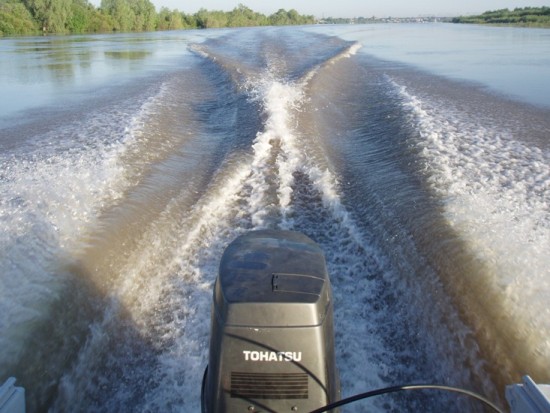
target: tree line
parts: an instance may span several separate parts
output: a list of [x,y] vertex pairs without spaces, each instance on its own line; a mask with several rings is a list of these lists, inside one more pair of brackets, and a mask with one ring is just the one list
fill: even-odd
[[542,6],[544,7],[533,7],[517,8],[513,10],[503,9],[493,11],[489,11],[477,16],[465,16],[457,17],[452,19],[452,23],[490,24],[513,25],[535,27],[550,27],[550,7]]
[[258,13],[241,4],[230,12],[201,9],[193,15],[162,7],[158,13],[150,0],[102,0],[99,7],[94,6],[86,0],[0,0],[0,36],[11,35],[93,33],[169,30],[205,28],[236,27],[277,25],[298,25],[315,23],[314,17],[301,15],[294,9],[288,11],[281,9],[269,16]]

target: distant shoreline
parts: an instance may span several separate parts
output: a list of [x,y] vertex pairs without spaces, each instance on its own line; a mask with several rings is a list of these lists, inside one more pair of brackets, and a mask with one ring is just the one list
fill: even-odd
[[87,0],[48,0],[53,4],[26,2],[22,0],[10,0],[6,2],[0,1],[0,38],[6,36],[61,35],[64,34],[125,33],[193,29],[268,26],[280,26],[314,24],[317,20],[312,16],[299,14],[295,9],[288,10],[282,9],[268,16],[259,13],[241,4],[230,11],[208,10],[202,8],[194,14],[188,14],[163,7],[157,12],[151,0],[103,0],[101,7],[95,7]]
[[542,6],[544,7],[533,7],[517,8],[513,10],[503,9],[492,11],[488,11],[480,15],[474,16],[464,16],[456,17],[451,20],[452,23],[475,24],[512,27],[543,28],[550,28],[550,7]]
[[[111,0],[128,5],[128,12],[121,14],[116,6],[106,7],[110,2],[105,0],[104,7],[95,7],[87,0],[67,0],[71,6],[67,11],[60,7],[55,10],[44,5],[26,3],[22,0],[11,0],[7,2],[0,2],[0,37],[44,35],[109,33],[176,30],[189,29],[285,25],[341,24],[419,23],[432,23],[436,22],[492,26],[538,28],[550,28],[550,7],[530,7],[489,11],[477,16],[441,17],[434,16],[412,17],[366,17],[338,18],[328,17],[317,20],[314,16],[302,15],[293,9],[287,10],[281,9],[269,16],[258,13],[241,4],[230,12],[201,9],[194,14],[186,14],[176,9],[172,10],[164,7],[157,12],[150,0],[143,0],[140,4],[132,3],[128,0]],[[66,0],[49,0],[57,4]]]

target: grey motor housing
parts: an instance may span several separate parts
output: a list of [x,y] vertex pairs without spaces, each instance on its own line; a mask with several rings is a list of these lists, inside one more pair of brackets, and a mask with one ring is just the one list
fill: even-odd
[[203,381],[201,400],[203,413],[232,412],[308,412],[340,399],[340,383],[335,361],[333,323],[333,303],[330,283],[323,252],[317,244],[305,235],[294,231],[261,230],[248,232],[234,240],[226,249],[222,256],[213,296],[209,362]]

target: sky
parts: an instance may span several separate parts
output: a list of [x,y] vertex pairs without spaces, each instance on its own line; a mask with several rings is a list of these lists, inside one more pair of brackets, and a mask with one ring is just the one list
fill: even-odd
[[405,17],[430,16],[450,17],[461,15],[481,14],[486,11],[506,8],[550,6],[550,0],[151,0],[158,10],[162,6],[192,14],[200,9],[229,11],[242,4],[257,12],[267,15],[273,14],[281,8],[286,10],[295,9],[301,14],[314,16],[318,18],[327,17]]

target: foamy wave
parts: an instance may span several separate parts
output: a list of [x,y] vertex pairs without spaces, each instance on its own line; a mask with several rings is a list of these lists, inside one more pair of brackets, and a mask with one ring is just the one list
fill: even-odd
[[350,58],[356,54],[362,46],[358,41],[350,46],[340,53],[329,59],[325,62],[312,68],[302,79],[302,85],[304,86],[324,67],[328,65],[332,65],[340,61],[340,60]]
[[5,333],[0,336],[0,344],[4,350],[0,362],[16,358],[11,355],[18,353],[25,334],[29,334],[37,318],[48,318],[48,304],[58,299],[66,279],[62,276],[60,268],[70,263],[72,255],[83,246],[82,238],[93,225],[101,211],[117,202],[128,187],[132,185],[133,177],[129,176],[122,159],[132,146],[139,144],[136,136],[141,126],[140,118],[151,109],[151,101],[147,100],[139,109],[135,117],[127,118],[124,113],[94,114],[81,121],[66,125],[37,138],[37,143],[24,153],[3,154],[2,163],[5,167],[0,178],[0,244],[2,248],[0,263],[0,326]]
[[443,102],[433,103],[411,95],[404,87],[394,84],[410,113],[412,122],[420,133],[419,139],[410,140],[425,162],[427,179],[431,187],[444,202],[445,216],[450,224],[467,241],[472,254],[477,257],[485,270],[486,282],[491,283],[491,293],[503,300],[502,315],[517,323],[518,335],[537,354],[546,360],[550,360],[550,344],[542,337],[550,334],[550,322],[546,297],[550,296],[550,264],[546,251],[550,250],[550,160],[548,154],[536,147],[520,142],[496,125],[486,126],[463,116],[459,112],[446,110]]

